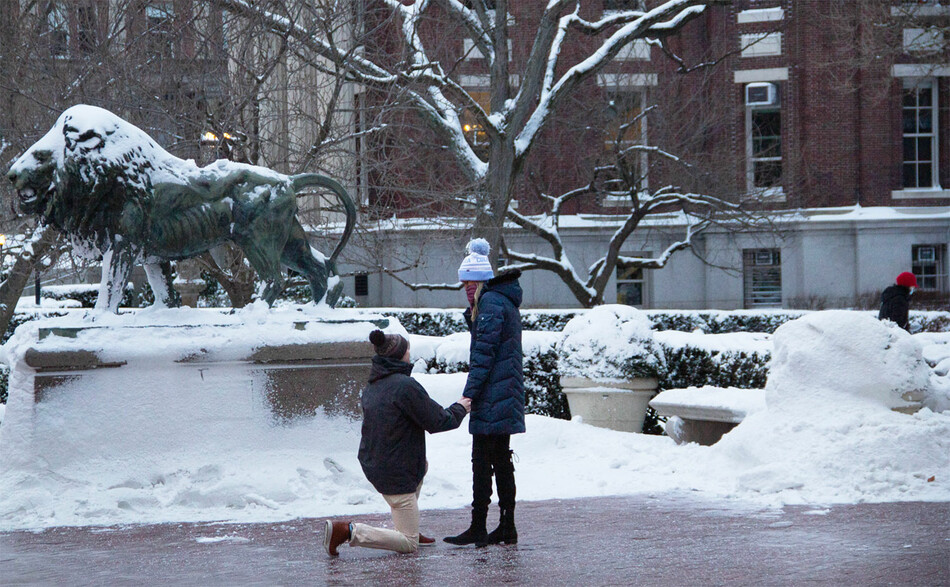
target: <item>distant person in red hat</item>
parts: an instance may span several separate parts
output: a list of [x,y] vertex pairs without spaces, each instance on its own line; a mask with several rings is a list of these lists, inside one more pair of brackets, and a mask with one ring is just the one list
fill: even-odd
[[882,292],[879,319],[892,321],[909,332],[909,303],[911,295],[917,287],[917,281],[915,275],[910,272],[904,272],[897,276],[895,284],[888,287]]

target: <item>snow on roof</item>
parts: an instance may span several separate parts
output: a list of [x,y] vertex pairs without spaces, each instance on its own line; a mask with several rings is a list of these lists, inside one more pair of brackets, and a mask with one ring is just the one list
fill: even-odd
[[[950,206],[914,207],[864,207],[858,205],[844,207],[783,210],[775,211],[771,219],[776,222],[791,223],[853,222],[858,223],[868,223],[890,221],[950,220]],[[473,219],[464,217],[414,218],[394,217],[374,222],[375,226],[364,224],[363,228],[372,231],[388,231],[469,230]],[[628,215],[619,214],[592,214],[560,215],[559,229],[581,229],[585,228],[620,227]],[[644,227],[685,226],[689,223],[686,215],[680,212],[648,215],[639,224]],[[542,216],[528,216],[532,221],[541,222],[542,226],[551,227],[551,220]],[[341,230],[345,224],[341,222],[320,226],[321,230]],[[506,228],[517,229],[517,225],[507,221]]]

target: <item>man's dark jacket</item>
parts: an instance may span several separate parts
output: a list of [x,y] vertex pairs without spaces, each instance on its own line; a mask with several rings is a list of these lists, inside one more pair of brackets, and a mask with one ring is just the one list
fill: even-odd
[[887,319],[894,322],[906,330],[909,330],[909,322],[908,318],[909,310],[909,301],[911,293],[908,287],[894,284],[888,287],[882,292],[881,301],[882,299],[881,307],[879,313],[879,319]]
[[523,360],[521,322],[519,307],[522,301],[522,290],[518,282],[521,272],[516,270],[489,280],[483,287],[477,302],[478,311],[473,325],[470,319],[470,311],[466,309],[466,319],[472,335],[470,354],[469,374],[463,396],[473,399],[469,428],[471,434],[512,434],[525,432],[525,397],[523,377]]
[[413,365],[377,355],[373,357],[369,386],[364,390],[361,400],[363,414],[362,435],[358,457],[366,477],[381,495],[414,493],[426,473],[426,455],[425,432],[436,433],[457,428],[466,415],[466,408],[456,402],[446,409],[430,398],[424,388],[410,376]]

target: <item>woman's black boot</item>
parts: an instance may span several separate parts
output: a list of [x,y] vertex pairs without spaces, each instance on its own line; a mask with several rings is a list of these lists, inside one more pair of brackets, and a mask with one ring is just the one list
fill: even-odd
[[500,523],[498,527],[488,535],[488,540],[489,544],[507,544],[512,545],[518,543],[518,536],[514,521],[514,507],[507,509],[502,509]]
[[444,538],[444,542],[455,545],[466,545],[473,544],[477,547],[485,547],[488,543],[488,537],[486,525],[487,510],[472,510],[472,521],[470,527],[462,533],[458,535]]

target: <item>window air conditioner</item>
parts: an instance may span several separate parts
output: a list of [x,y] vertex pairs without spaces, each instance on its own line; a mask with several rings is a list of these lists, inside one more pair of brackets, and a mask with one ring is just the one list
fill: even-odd
[[774,83],[764,82],[758,82],[756,83],[750,83],[746,85],[745,94],[745,102],[747,106],[770,106],[778,104],[778,88]]

